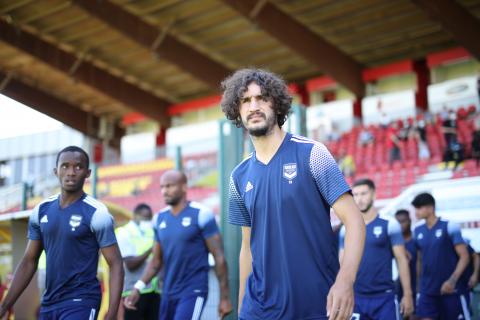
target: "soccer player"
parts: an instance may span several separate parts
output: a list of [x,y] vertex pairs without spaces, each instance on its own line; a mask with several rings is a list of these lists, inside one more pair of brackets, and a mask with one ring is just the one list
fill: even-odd
[[84,181],[90,176],[89,155],[81,147],[69,146],[60,151],[57,156],[54,172],[60,181],[61,193],[46,199],[34,208],[30,217],[28,235],[29,241],[24,255],[16,269],[12,284],[7,296],[0,306],[0,318],[12,306],[31,280],[37,268],[38,260],[43,249],[45,249],[47,270],[46,289],[42,299],[40,314],[40,320],[65,319],[74,320],[97,319],[101,298],[101,288],[96,276],[100,249],[109,266],[109,307],[105,319],[116,319],[117,311],[120,300],[123,281],[123,269],[121,256],[114,233],[114,222],[105,205],[83,192]]
[[[229,199],[229,222],[242,227],[242,241],[240,254],[239,319],[327,319],[350,319],[353,306],[353,284],[363,249],[365,227],[359,211],[352,198],[349,187],[330,153],[324,145],[303,137],[287,133],[281,129],[290,110],[292,99],[288,92],[285,82],[272,73],[256,69],[244,69],[236,72],[222,83],[224,90],[221,106],[227,118],[247,130],[252,140],[255,151],[235,168],[231,175]],[[345,258],[339,268],[338,249],[330,221],[330,207],[332,207],[346,228]]]
[[467,248],[470,258],[470,262],[467,267],[458,281],[458,287],[461,301],[462,305],[462,308],[468,308],[470,311],[470,304],[472,291],[478,282],[478,280],[480,269],[480,258],[474,250],[469,243],[469,240],[465,239],[466,241]]
[[[411,286],[413,297],[415,297],[416,291],[416,259],[417,251],[413,237],[412,238],[411,220],[409,211],[404,209],[399,209],[395,214],[395,219],[399,222],[401,227],[402,233],[405,243],[405,248],[407,251],[407,255],[409,263],[410,279]],[[402,300],[403,294],[403,290],[401,284],[397,279],[397,284],[396,284],[398,299]]]
[[[144,203],[140,203],[135,208],[133,212],[133,219],[125,225],[117,229],[116,233],[120,250],[123,258],[125,270],[124,288],[122,296],[127,297],[131,292],[136,281],[140,278],[148,264],[148,260],[151,255],[154,242],[154,232],[152,222],[153,213],[151,207]],[[158,278],[154,277],[140,293],[140,297],[137,306],[137,310],[126,309],[124,313],[124,320],[157,320],[160,302],[160,297],[158,289]]]
[[[366,226],[366,236],[364,253],[359,268],[354,286],[355,300],[353,319],[370,319],[374,320],[393,319],[400,320],[397,300],[395,296],[395,286],[392,276],[392,258],[396,259],[403,290],[405,294],[400,304],[400,312],[405,316],[409,316],[413,310],[413,296],[410,283],[410,275],[407,256],[399,223],[394,219],[381,218],[374,206],[375,196],[375,185],[371,179],[361,179],[354,182],[352,190],[354,199],[363,215]],[[344,228],[340,234],[340,259],[343,260],[343,240]]]
[[423,220],[414,230],[414,237],[417,250],[417,262],[421,271],[419,281],[420,285],[416,311],[416,315],[422,319],[470,319],[469,310],[462,309],[461,296],[458,291],[457,282],[469,263],[469,255],[458,224],[438,218],[435,212],[435,199],[430,193],[420,193],[413,199],[412,204],[415,208],[417,219]]
[[208,274],[209,270],[208,253],[212,254],[215,260],[215,269],[220,288],[220,302],[218,307],[219,317],[222,318],[231,312],[232,308],[229,296],[227,266],[224,258],[222,240],[213,213],[199,203],[187,201],[187,179],[184,173],[176,170],[170,170],[163,174],[160,182],[162,195],[168,207],[162,210],[154,219],[155,241],[153,252],[153,257],[140,279],[136,282],[132,291],[124,302],[126,308],[134,309],[140,295],[139,291],[145,288],[146,284],[164,267],[164,278],[159,318],[161,320],[200,319],[208,293]]

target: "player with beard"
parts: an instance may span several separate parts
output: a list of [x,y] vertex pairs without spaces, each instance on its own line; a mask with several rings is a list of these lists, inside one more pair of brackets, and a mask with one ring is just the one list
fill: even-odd
[[213,214],[210,210],[198,203],[187,201],[187,179],[184,173],[176,170],[170,170],[163,174],[160,181],[161,192],[168,207],[160,211],[154,219],[155,242],[153,250],[153,257],[140,279],[135,283],[134,288],[124,303],[126,308],[133,309],[140,296],[140,292],[163,267],[164,273],[162,296],[159,315],[159,319],[164,320],[199,319],[203,310],[208,294],[208,274],[209,270],[208,253],[212,254],[215,260],[215,271],[220,285],[220,300],[218,308],[219,317],[222,318],[231,312],[232,308],[229,294],[227,267],[224,257],[222,240]]
[[85,181],[90,175],[88,154],[81,148],[74,146],[69,146],[60,151],[57,156],[54,172],[60,181],[61,193],[45,200],[34,208],[30,217],[28,235],[29,240],[25,253],[16,270],[9,292],[0,307],[0,318],[13,305],[35,274],[42,249],[46,251],[46,287],[41,304],[39,320],[70,319],[74,320],[97,319],[101,298],[101,288],[96,276],[100,249],[109,266],[109,307],[105,319],[116,319],[123,283],[124,274],[122,260],[114,232],[114,222],[105,205],[86,194],[83,189]]
[[[410,281],[410,274],[408,260],[400,225],[396,220],[380,217],[374,206],[375,196],[375,185],[371,179],[362,179],[354,182],[352,190],[354,199],[361,211],[366,225],[366,238],[364,252],[360,265],[354,287],[355,296],[354,319],[371,319],[375,320],[392,319],[400,319],[397,301],[395,295],[395,285],[392,279],[392,258],[395,257],[404,294],[400,306],[400,312],[405,316],[409,316],[413,310],[413,296]],[[343,238],[344,230],[340,231],[340,247],[343,248]],[[339,257],[342,261],[342,250]]]
[[[350,189],[332,156],[323,144],[283,131],[282,127],[290,111],[292,99],[284,81],[274,74],[260,69],[245,69],[235,72],[222,83],[224,90],[221,106],[227,118],[248,131],[255,151],[236,167],[231,174],[229,197],[229,222],[242,227],[242,241],[240,254],[239,319],[328,319],[350,319],[353,306],[353,284],[363,249],[364,235],[364,224],[360,213],[351,196]],[[339,267],[338,250],[330,222],[330,207],[334,208],[337,215],[346,227],[345,258]]]

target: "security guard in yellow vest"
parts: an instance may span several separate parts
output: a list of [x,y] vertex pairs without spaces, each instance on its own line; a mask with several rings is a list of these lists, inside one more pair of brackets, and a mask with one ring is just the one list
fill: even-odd
[[[124,263],[125,275],[123,292],[122,296],[125,297],[129,295],[136,281],[141,278],[143,272],[147,265],[149,256],[151,255],[154,238],[154,233],[151,221],[153,216],[151,207],[146,204],[142,203],[136,206],[134,210],[133,220],[116,230],[117,239]],[[125,310],[124,319],[127,320],[133,319],[138,320],[157,320],[160,300],[158,281],[156,276],[141,292],[140,299],[138,304],[136,310]]]

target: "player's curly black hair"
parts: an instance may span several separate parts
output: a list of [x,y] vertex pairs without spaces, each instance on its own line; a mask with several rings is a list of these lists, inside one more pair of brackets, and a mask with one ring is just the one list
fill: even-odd
[[289,113],[290,113],[292,98],[288,92],[288,89],[283,79],[277,75],[261,69],[251,68],[238,70],[221,83],[223,94],[221,103],[221,107],[227,119],[231,120],[238,128],[243,126],[239,111],[240,105],[240,100],[249,85],[253,82],[257,84],[261,89],[261,94],[272,100],[273,110],[277,116],[277,124],[281,127],[285,122]]

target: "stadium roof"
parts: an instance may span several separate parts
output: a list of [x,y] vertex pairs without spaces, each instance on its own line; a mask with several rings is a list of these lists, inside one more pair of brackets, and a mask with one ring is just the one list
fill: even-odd
[[362,70],[392,62],[425,58],[428,54],[455,47],[462,47],[480,61],[480,44],[477,33],[480,28],[480,0],[296,0],[101,0],[50,0],[46,1],[24,0],[0,0],[0,91],[95,138],[100,136],[104,123],[114,124],[114,142],[125,133],[120,120],[133,113],[141,113],[165,126],[169,126],[169,108],[179,103],[218,94],[220,81],[235,69],[247,66],[263,67],[283,75],[288,81],[300,83],[310,78],[327,75],[361,98],[365,91]]

